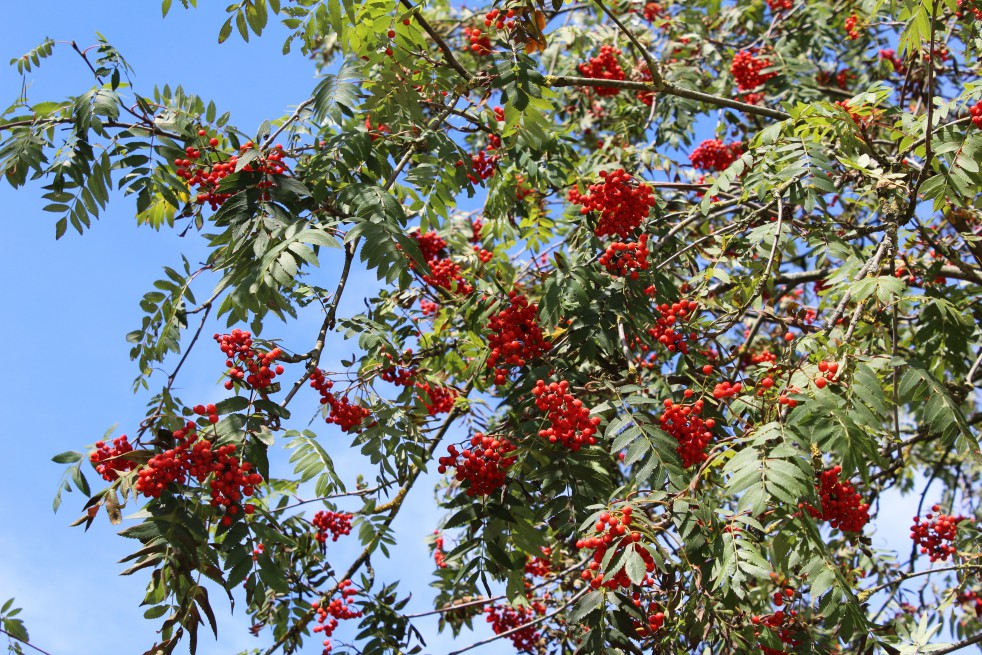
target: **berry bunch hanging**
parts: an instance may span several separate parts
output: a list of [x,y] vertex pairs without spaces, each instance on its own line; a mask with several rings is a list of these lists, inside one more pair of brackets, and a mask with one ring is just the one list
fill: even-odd
[[637,280],[639,276],[639,271],[648,270],[649,266],[648,258],[649,252],[647,248],[648,234],[642,234],[638,242],[616,242],[609,245],[598,261],[612,275],[623,277],[628,277],[633,280]]
[[[625,80],[626,76],[618,59],[622,51],[609,45],[602,45],[599,54],[591,58],[587,62],[581,63],[577,67],[580,74],[586,78],[609,80]],[[593,87],[592,91],[601,97],[608,97],[618,95],[620,88]]]
[[212,507],[223,509],[222,525],[229,525],[240,510],[250,515],[254,509],[248,504],[243,508],[239,504],[242,499],[253,495],[255,486],[262,482],[262,476],[253,471],[250,462],[240,461],[235,454],[236,446],[229,444],[213,448],[212,442],[198,435],[196,423],[188,422],[184,428],[173,432],[176,446],[154,456],[138,474],[134,488],[146,497],[159,498],[172,483],[185,484],[192,478],[202,485],[209,479],[210,494]]
[[333,386],[333,381],[326,378],[322,370],[318,368],[311,373],[310,380],[310,386],[318,391],[321,395],[320,404],[329,406],[329,413],[325,420],[330,424],[337,424],[345,432],[356,432],[360,430],[363,420],[369,416],[371,412],[367,408],[351,403],[346,395],[339,399],[331,390]]
[[841,482],[839,478],[842,467],[837,465],[832,468],[818,473],[817,488],[821,502],[821,509],[817,509],[809,504],[804,504],[812,517],[821,520],[828,521],[834,529],[839,529],[844,532],[856,533],[861,532],[870,519],[868,504],[862,502],[861,497],[849,481]]
[[982,129],[982,100],[973,105],[970,109],[970,114],[972,123],[976,126],[976,128]]
[[715,426],[715,419],[704,420],[699,416],[704,408],[704,401],[700,398],[690,405],[677,403],[671,399],[666,399],[662,402],[665,408],[659,419],[661,429],[670,435],[678,442],[677,451],[681,457],[683,468],[688,468],[706,461],[707,457],[705,450],[712,438],[712,430]]
[[745,101],[751,104],[755,104],[763,98],[759,93],[750,93],[775,76],[777,72],[761,72],[772,65],[771,60],[765,57],[757,57],[758,49],[740,50],[735,56],[730,67],[730,71],[737,83],[739,92],[746,93]]
[[543,380],[538,380],[532,390],[536,406],[546,414],[546,418],[550,423],[550,427],[539,430],[539,436],[553,443],[560,443],[574,452],[585,446],[593,445],[597,442],[594,436],[601,417],[591,417],[589,409],[584,406],[582,402],[569,393],[569,383],[565,381],[547,383]]
[[[189,189],[200,188],[199,193],[193,198],[198,205],[208,203],[213,211],[221,206],[232,194],[218,191],[221,181],[237,169],[239,158],[233,155],[226,161],[209,162],[201,160],[201,149],[189,145],[185,150],[186,158],[174,159],[175,174],[187,182]],[[284,156],[282,145],[277,145],[272,152],[249,163],[242,167],[240,171],[259,173],[265,178],[256,184],[257,188],[271,188],[275,183],[268,177],[281,175],[287,170],[282,161]],[[208,140],[208,147],[214,148],[219,144],[218,139],[214,137]],[[251,141],[239,148],[244,152],[254,147]],[[198,133],[202,138],[208,134],[202,129]]]
[[332,541],[336,542],[341,536],[350,534],[353,515],[349,513],[329,511],[318,511],[314,516],[311,522],[316,529],[315,539],[321,543],[325,543],[329,535]]
[[276,347],[267,352],[252,349],[252,340],[250,331],[236,329],[228,334],[215,334],[214,339],[227,357],[226,365],[228,369],[226,373],[230,378],[225,384],[225,388],[231,390],[235,381],[242,383],[253,389],[266,389],[271,385],[274,378],[285,371],[283,365],[273,365],[282,355],[282,350]]
[[939,561],[945,561],[957,552],[953,544],[956,536],[958,524],[969,519],[964,516],[953,516],[942,513],[939,505],[933,505],[931,513],[925,514],[925,521],[915,515],[911,528],[910,537],[919,548],[921,554],[929,555],[931,562]]
[[538,653],[538,643],[541,635],[534,625],[517,629],[533,620],[537,616],[545,614],[546,609],[544,604],[539,601],[532,601],[528,606],[494,605],[485,608],[486,618],[495,634],[510,632],[508,636],[516,650],[523,653]]
[[494,369],[494,384],[501,385],[506,383],[508,374],[511,369],[524,366],[531,360],[541,356],[550,350],[552,343],[545,339],[538,322],[538,305],[530,302],[525,296],[515,291],[509,291],[508,305],[490,317],[488,325],[488,346],[490,351],[486,367]]
[[710,139],[702,142],[689,156],[690,161],[696,169],[707,171],[723,171],[739,158],[742,153],[742,143],[738,141],[730,144],[723,144],[719,139]]
[[438,470],[442,475],[450,468],[456,468],[455,478],[459,481],[469,483],[465,491],[468,496],[488,496],[505,485],[507,470],[517,459],[511,454],[516,448],[507,438],[489,436],[479,432],[470,439],[470,447],[458,452],[457,446],[452,444],[448,448],[448,456],[438,458]]
[[637,183],[623,168],[610,172],[600,171],[601,182],[589,186],[587,194],[581,194],[575,186],[569,193],[569,200],[572,204],[581,206],[580,213],[586,215],[592,211],[599,212],[600,216],[595,231],[596,236],[616,235],[622,238],[629,238],[648,215],[655,202],[651,188],[645,183]]
[[317,601],[311,603],[311,608],[316,614],[317,625],[313,627],[313,633],[323,633],[325,638],[323,642],[323,655],[329,655],[332,649],[330,638],[341,620],[348,620],[362,617],[362,611],[353,609],[350,598],[358,593],[350,579],[345,579],[340,582],[338,586],[339,597],[333,598],[326,606]]
[[93,466],[103,479],[110,482],[115,481],[121,473],[127,472],[137,467],[136,463],[123,457],[127,453],[132,452],[133,448],[125,434],[112,440],[112,446],[108,446],[105,442],[99,441],[95,443],[96,450],[90,454],[89,459]]
[[654,325],[647,330],[650,337],[664,346],[670,352],[680,352],[684,354],[688,354],[688,346],[685,339],[696,340],[696,333],[685,334],[680,324],[685,321],[691,320],[698,308],[697,303],[683,298],[671,304],[664,303],[655,307],[659,315]]
[[[649,575],[655,568],[653,557],[640,543],[642,539],[641,533],[631,528],[633,521],[633,509],[627,505],[620,513],[603,512],[600,516],[594,526],[596,534],[576,541],[576,547],[582,551],[594,551],[586,570],[581,573],[582,580],[588,581],[593,590],[603,588],[614,591],[621,588],[628,589],[634,584],[623,567],[605,581],[602,566],[605,559],[611,562],[619,561],[624,551],[631,549],[638,553],[645,564],[646,574],[641,582],[642,586],[650,585],[652,581]],[[609,549],[615,550],[613,556],[608,559]]]

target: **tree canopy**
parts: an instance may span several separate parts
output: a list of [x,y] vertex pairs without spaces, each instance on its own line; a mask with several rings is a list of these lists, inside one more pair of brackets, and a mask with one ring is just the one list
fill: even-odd
[[[980,389],[982,382],[982,81],[982,0],[665,0],[508,0],[458,7],[442,0],[245,0],[230,5],[217,40],[259,38],[273,20],[292,32],[282,49],[302,49],[320,76],[252,134],[234,127],[234,111],[188,89],[147,86],[111,43],[44,42],[11,63],[29,80],[54,56],[82,57],[91,75],[62,100],[30,98],[27,84],[0,117],[0,172],[13,188],[40,183],[57,237],[90,229],[110,202],[130,202],[137,225],[195,237],[208,249],[200,264],[177,252],[140,303],[142,321],[126,336],[148,410],[140,424],[53,459],[67,468],[62,488],[86,495],[77,526],[117,525],[136,544],[121,573],[147,577],[146,618],[160,622],[160,637],[146,655],[196,648],[201,625],[221,636],[211,605],[224,596],[249,616],[266,652],[430,653],[416,625],[433,616],[466,650],[500,638],[524,653],[952,653],[982,643]],[[430,566],[437,597],[431,613],[409,615],[410,588],[375,575],[372,559],[400,556],[395,518],[429,493],[419,478],[436,469],[444,518],[434,529]],[[220,403],[176,395],[187,376],[222,377]],[[877,528],[911,522],[909,552],[874,547]],[[29,639],[8,601],[0,615],[14,650]],[[357,355],[330,371],[325,350],[338,334]],[[362,454],[371,476],[354,476],[333,461],[349,448]],[[910,516],[879,512],[885,493],[910,498]],[[360,555],[344,561],[331,553],[338,539],[361,541]],[[299,342],[281,334],[310,316],[314,330]],[[212,368],[185,367],[194,348],[213,353]],[[474,622],[490,623],[492,639],[468,638]],[[377,289],[351,283],[360,270],[376,274]],[[289,451],[289,468],[270,466],[272,449]],[[335,637],[341,623],[357,626],[350,641]],[[364,299],[359,312],[341,311],[352,295]]]

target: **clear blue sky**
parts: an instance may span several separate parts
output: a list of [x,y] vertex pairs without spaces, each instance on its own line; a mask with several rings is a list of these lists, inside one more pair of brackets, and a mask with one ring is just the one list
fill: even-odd
[[[135,549],[135,543],[118,537],[102,514],[89,534],[67,526],[78,514],[82,499],[76,494],[67,495],[60,513],[53,515],[50,504],[63,468],[50,462],[52,454],[93,444],[114,423],[130,435],[144,414],[147,397],[129,392],[135,370],[124,335],[139,325],[139,299],[158,276],[162,264],[175,264],[181,251],[192,259],[203,251],[193,235],[182,240],[172,232],[136,228],[132,200],[119,198],[83,238],[72,232],[54,242],[54,217],[41,211],[40,189],[36,185],[16,192],[0,184],[4,254],[0,262],[4,321],[0,322],[0,341],[8,350],[6,374],[0,377],[0,400],[6,419],[0,426],[0,601],[15,595],[34,642],[54,655],[140,652],[154,641],[155,622],[144,621],[138,604],[143,595],[146,577],[121,578],[117,561]],[[6,2],[0,29],[0,100],[6,106],[18,93],[21,79],[5,62],[31,49],[45,37],[87,45],[94,43],[97,30],[108,38],[135,68],[137,88],[148,95],[154,84],[182,85],[233,112],[232,123],[251,133],[263,119],[279,116],[306,97],[313,85],[314,66],[296,52],[284,58],[280,52],[284,33],[273,24],[268,35],[246,46],[235,36],[219,47],[216,33],[224,18],[222,3],[203,2],[199,10],[185,11],[177,3],[166,21],[161,19],[158,0],[127,2],[54,0],[40,3]],[[416,610],[427,610],[432,562],[423,541],[438,519],[425,480],[396,524],[401,539],[397,561],[375,564],[381,579],[403,579],[402,594],[413,590]],[[30,96],[34,101],[57,99],[88,87],[91,79],[81,60],[61,44],[33,78]],[[221,627],[219,643],[204,634],[198,651],[204,655],[227,655],[268,643],[251,637],[242,611],[231,618],[220,596],[213,596]],[[875,543],[905,545],[911,509],[895,501],[880,510]],[[218,368],[209,368],[205,358],[187,370],[211,371],[198,378],[185,378],[180,394],[189,403],[218,399]],[[342,469],[352,470],[358,460],[346,454],[347,438],[326,426],[320,428]],[[342,568],[358,549],[353,536],[330,546]],[[295,339],[299,350],[309,341],[309,320],[275,334]],[[447,638],[430,642],[426,652],[448,652]],[[510,652],[511,644],[499,642],[476,652]],[[339,359],[352,348],[338,341],[332,355]],[[355,283],[361,291],[375,282],[373,274]],[[215,355],[211,344],[203,342],[202,355]],[[323,280],[331,279],[332,264],[326,261]],[[432,636],[436,622],[419,624]],[[320,652],[315,640],[303,652]]]

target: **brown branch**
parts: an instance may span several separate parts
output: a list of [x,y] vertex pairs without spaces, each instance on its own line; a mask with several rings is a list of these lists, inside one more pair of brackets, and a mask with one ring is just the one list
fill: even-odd
[[454,55],[454,52],[437,31],[433,28],[412,3],[408,0],[400,0],[401,4],[412,12],[414,18],[426,32],[434,41],[443,53],[448,64],[452,68],[468,82],[472,81],[472,76],[460,63]]
[[679,87],[669,82],[664,81],[660,84],[627,80],[612,80],[567,76],[548,76],[544,78],[546,86],[557,87],[580,87],[613,88],[638,91],[643,91],[685,98],[716,106],[731,108],[745,113],[780,120],[790,119],[790,115],[781,111],[749,104],[731,99]]

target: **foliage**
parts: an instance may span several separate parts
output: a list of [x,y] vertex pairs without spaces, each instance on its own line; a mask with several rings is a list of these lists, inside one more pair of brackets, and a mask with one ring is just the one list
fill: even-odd
[[[185,637],[194,653],[201,625],[218,634],[212,603],[217,593],[243,603],[269,654],[331,638],[340,621],[359,621],[352,652],[423,652],[417,617],[406,610],[411,591],[375,578],[370,558],[400,553],[393,522],[434,468],[446,476],[437,493],[446,515],[433,539],[439,626],[457,635],[484,614],[496,634],[524,652],[950,653],[982,642],[979,517],[982,356],[982,172],[982,4],[974,0],[883,0],[501,1],[485,7],[452,8],[448,3],[246,0],[230,5],[217,39],[260,37],[274,19],[291,31],[283,50],[298,46],[318,64],[322,78],[290,113],[244,134],[210,101],[179,87],[140,92],[126,61],[107,41],[74,53],[90,65],[92,85],[62,100],[35,102],[24,91],[0,117],[0,171],[14,188],[39,179],[57,236],[90,228],[115,195],[132,196],[137,225],[199,235],[209,254],[197,268],[179,254],[139,304],[144,318],[128,337],[138,369],[135,390],[153,394],[132,441],[108,433],[88,451],[55,456],[68,469],[59,491],[76,488],[89,498],[77,524],[122,523],[121,506],[141,505],[119,534],[136,542],[123,574],[147,576],[146,617],[161,622],[160,639],[146,653],[171,653]],[[877,512],[884,493],[919,496],[918,516],[933,484],[942,521],[929,538],[953,563],[928,570],[915,547],[906,560],[872,546],[877,528],[897,519]],[[212,406],[187,404],[172,393],[187,356],[213,324],[224,347],[226,399]],[[340,431],[374,471],[370,482],[335,466]],[[323,371],[320,364],[334,335],[358,345],[342,371]],[[281,342],[276,326],[317,315],[319,325],[306,344]],[[48,40],[11,64],[31,76],[65,44]],[[14,653],[28,637],[7,602],[0,617]],[[359,539],[364,550],[351,562],[335,560],[327,540]],[[296,412],[320,412],[328,426],[294,429]],[[289,448],[292,471],[270,467],[269,448]],[[344,316],[340,299],[362,291],[364,311]],[[93,492],[82,469],[88,459],[106,484]],[[355,289],[360,272],[374,273],[379,289]]]

